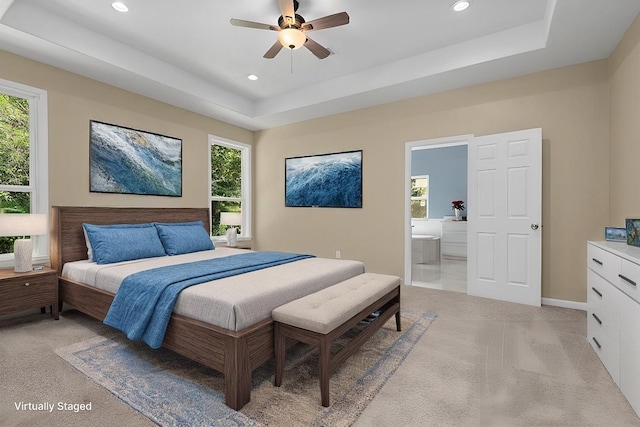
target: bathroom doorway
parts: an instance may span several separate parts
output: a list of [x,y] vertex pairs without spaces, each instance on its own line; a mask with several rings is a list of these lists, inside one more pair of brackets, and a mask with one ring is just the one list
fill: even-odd
[[[411,142],[406,144],[405,163],[406,185],[405,189],[406,199],[405,272],[406,283],[410,285],[467,293],[467,237],[466,220],[468,143],[472,135],[453,137]],[[465,207],[457,219],[453,208],[453,201],[462,203]]]

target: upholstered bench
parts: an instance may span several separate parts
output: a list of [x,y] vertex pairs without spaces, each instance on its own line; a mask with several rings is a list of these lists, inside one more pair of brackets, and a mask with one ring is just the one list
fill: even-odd
[[[365,273],[325,289],[276,308],[272,313],[274,324],[276,364],[275,387],[281,385],[284,368],[287,338],[319,347],[321,401],[323,406],[329,406],[329,378],[334,371],[395,314],[396,318],[396,330],[401,331],[400,308],[400,277],[370,273]],[[332,355],[330,351],[331,343],[375,312],[379,312],[362,331],[337,353]]]

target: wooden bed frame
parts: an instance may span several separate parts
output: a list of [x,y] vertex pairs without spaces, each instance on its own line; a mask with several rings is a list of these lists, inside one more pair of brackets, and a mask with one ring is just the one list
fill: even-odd
[[[240,410],[250,399],[253,370],[274,357],[273,321],[268,319],[237,332],[215,326],[173,313],[163,343],[164,347],[195,361],[223,373],[225,386],[225,403],[234,410]],[[117,208],[95,207],[51,207],[51,242],[50,247],[51,266],[59,273],[59,300],[98,320],[103,321],[115,295],[60,276],[64,263],[88,258],[82,223],[101,224],[196,221],[201,219],[208,231],[210,221],[208,208]]]

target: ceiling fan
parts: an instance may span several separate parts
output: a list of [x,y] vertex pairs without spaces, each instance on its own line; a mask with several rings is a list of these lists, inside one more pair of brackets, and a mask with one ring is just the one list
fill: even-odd
[[250,28],[270,30],[279,32],[278,39],[270,49],[264,54],[264,58],[271,59],[275,57],[284,46],[292,50],[305,46],[319,59],[323,59],[330,55],[330,51],[307,36],[308,32],[344,25],[349,23],[349,15],[345,12],[338,13],[326,16],[312,21],[306,22],[304,18],[296,13],[299,5],[298,0],[278,0],[278,4],[281,12],[277,25],[272,25],[237,19],[231,19],[231,25]]

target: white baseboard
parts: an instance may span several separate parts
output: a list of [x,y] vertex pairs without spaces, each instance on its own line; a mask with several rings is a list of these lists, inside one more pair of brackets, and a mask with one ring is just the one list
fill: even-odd
[[559,307],[587,311],[587,304],[582,302],[577,302],[573,301],[563,300],[547,298],[542,298],[542,305],[554,306]]

